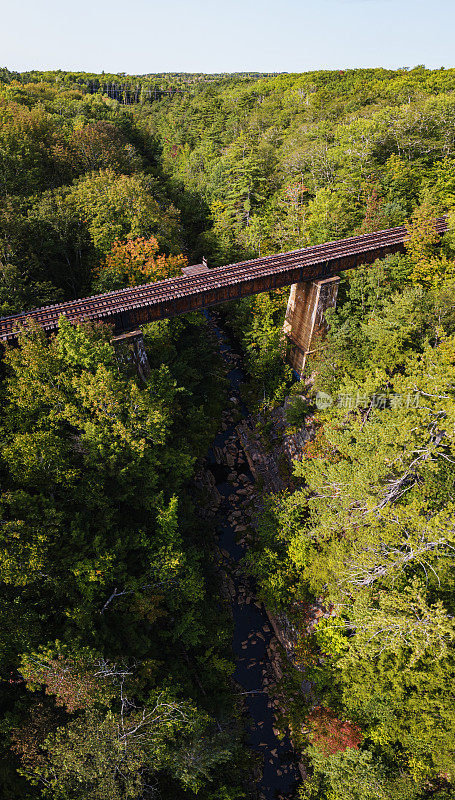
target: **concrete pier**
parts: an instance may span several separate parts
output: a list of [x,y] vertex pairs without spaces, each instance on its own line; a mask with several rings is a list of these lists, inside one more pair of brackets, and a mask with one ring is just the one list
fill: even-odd
[[327,328],[325,313],[327,309],[335,306],[340,279],[338,275],[327,279],[292,284],[284,324],[284,332],[288,340],[287,357],[290,364],[299,377],[302,377],[308,355],[317,349],[319,340],[325,335]]
[[136,372],[143,382],[146,383],[150,373],[150,368],[144,344],[143,334],[141,330],[137,330],[113,338],[112,340],[120,368],[126,372]]

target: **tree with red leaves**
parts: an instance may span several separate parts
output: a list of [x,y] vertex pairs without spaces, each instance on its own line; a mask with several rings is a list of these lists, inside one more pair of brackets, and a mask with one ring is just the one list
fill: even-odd
[[358,725],[349,720],[342,720],[338,718],[333,710],[322,705],[320,705],[311,710],[308,719],[308,735],[312,744],[327,756],[350,749],[358,749],[363,739],[363,734]]
[[107,662],[87,647],[71,650],[57,641],[52,648],[42,648],[37,652],[23,655],[20,671],[25,680],[28,689],[34,691],[44,686],[46,695],[54,695],[57,705],[65,706],[69,713],[90,708],[97,703],[105,704],[118,693],[118,685],[123,683],[132,673]]

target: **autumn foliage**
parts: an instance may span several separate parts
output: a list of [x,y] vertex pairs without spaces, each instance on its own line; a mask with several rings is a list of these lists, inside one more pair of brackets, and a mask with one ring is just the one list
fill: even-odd
[[39,699],[30,709],[24,720],[23,724],[11,730],[11,748],[13,752],[20,756],[25,769],[42,765],[46,762],[41,746],[47,738],[63,720],[62,712],[57,713],[48,701]]
[[363,739],[363,735],[359,727],[354,723],[348,720],[343,721],[337,718],[335,714],[330,708],[320,705],[315,708],[310,712],[308,720],[308,732],[311,743],[327,756],[339,752],[343,752],[349,748],[354,749],[358,749]]
[[305,459],[323,459],[332,463],[336,463],[339,458],[324,433],[324,428],[321,424],[317,429],[314,437],[306,442],[302,448]]
[[363,222],[356,232],[357,235],[368,234],[388,226],[383,224],[382,213],[384,204],[384,200],[380,197],[375,188],[366,196],[365,216]]
[[44,686],[45,693],[55,697],[56,704],[66,707],[67,711],[72,713],[78,710],[90,708],[98,702],[105,703],[112,694],[112,685],[106,681],[106,671],[101,663],[94,662],[93,657],[89,650],[85,648],[73,655],[68,655],[61,652],[53,652],[49,650],[27,655],[22,657],[21,673],[25,680],[28,689],[34,691]]
[[159,247],[156,237],[145,238],[140,237],[124,241],[116,240],[97,272],[97,289],[106,290],[155,282],[178,276],[181,272],[182,268],[187,265],[187,260],[183,255],[169,256],[158,253]]

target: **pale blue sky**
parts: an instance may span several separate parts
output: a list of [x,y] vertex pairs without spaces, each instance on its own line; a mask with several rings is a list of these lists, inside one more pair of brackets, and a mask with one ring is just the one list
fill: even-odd
[[423,64],[429,67],[455,66],[455,0],[273,0],[127,0],[0,0],[0,65],[19,70],[54,68],[135,73],[170,71],[204,72],[269,71],[301,72],[311,69],[371,66],[402,67]]

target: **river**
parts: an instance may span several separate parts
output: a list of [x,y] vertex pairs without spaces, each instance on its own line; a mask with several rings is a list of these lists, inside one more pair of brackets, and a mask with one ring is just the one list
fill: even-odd
[[[267,650],[275,636],[263,605],[257,601],[253,579],[242,570],[240,563],[248,545],[246,533],[235,529],[247,528],[249,521],[245,507],[255,482],[241,447],[235,427],[237,421],[216,436],[207,458],[207,469],[212,472],[218,491],[223,499],[215,518],[219,546],[223,559],[223,567],[231,577],[233,588],[231,606],[234,625],[233,646],[235,661],[235,680],[245,701],[248,713],[246,721],[248,746],[262,757],[262,773],[257,786],[258,798],[269,800],[292,797],[300,778],[297,762],[289,737],[278,738],[276,725],[273,693],[267,693],[273,674]],[[210,314],[209,323],[217,338],[222,356],[228,364],[230,409],[237,408],[243,416],[247,416],[248,410],[241,401],[239,389],[244,376],[234,345],[215,317]],[[219,448],[228,453],[228,463],[219,463]]]

